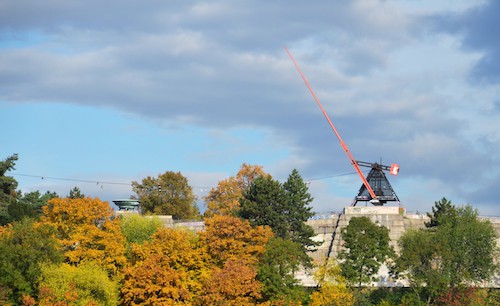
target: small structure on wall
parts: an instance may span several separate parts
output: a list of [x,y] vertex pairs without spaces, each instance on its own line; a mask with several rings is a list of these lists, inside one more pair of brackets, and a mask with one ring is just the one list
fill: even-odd
[[118,199],[111,201],[118,207],[120,211],[139,211],[139,209],[140,201],[136,199]]

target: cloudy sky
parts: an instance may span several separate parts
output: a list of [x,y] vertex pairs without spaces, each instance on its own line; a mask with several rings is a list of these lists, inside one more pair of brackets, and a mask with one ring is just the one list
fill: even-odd
[[401,169],[399,176],[389,178],[403,205],[410,211],[429,211],[436,200],[446,197],[456,204],[472,204],[484,215],[499,215],[500,181],[500,18],[500,1],[446,1],[260,1],[256,0],[172,1],[70,1],[0,0],[0,112],[2,125],[0,160],[18,152],[19,160],[12,173],[23,192],[52,190],[66,196],[72,187],[78,186],[85,194],[107,200],[126,198],[133,194],[129,183],[170,170],[182,172],[201,198],[220,180],[236,174],[242,163],[262,165],[276,179],[284,181],[295,167],[308,182],[315,211],[337,211],[350,204],[361,185],[339,144],[285,51],[285,46],[291,51],[356,159],[369,162],[400,163]]

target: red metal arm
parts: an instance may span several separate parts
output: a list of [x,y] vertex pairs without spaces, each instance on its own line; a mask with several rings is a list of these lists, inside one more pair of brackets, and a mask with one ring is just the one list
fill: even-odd
[[308,81],[290,52],[286,47],[285,49],[292,61],[299,73],[305,83],[320,109],[337,137],[342,147],[350,161],[353,166],[361,179],[364,185],[368,191],[372,199],[377,199],[377,197],[366,179],[363,174],[356,160],[341,137],[339,133],[330,119],[328,115],[324,109],[320,101],[313,90]]

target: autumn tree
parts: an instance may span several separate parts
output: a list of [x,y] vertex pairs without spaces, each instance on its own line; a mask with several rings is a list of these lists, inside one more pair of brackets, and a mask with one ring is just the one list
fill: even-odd
[[244,163],[239,170],[237,174],[221,181],[219,181],[217,187],[211,189],[208,195],[204,197],[207,208],[204,216],[209,217],[215,214],[224,215],[235,215],[240,207],[240,203],[239,201],[245,191],[257,177],[264,176],[270,176],[264,172],[262,167],[257,165],[249,165]]
[[30,219],[24,219],[19,222],[14,222],[12,226],[6,229],[0,237],[0,290],[7,299],[2,302],[20,303],[20,300],[23,295],[37,296],[39,279],[41,272],[40,265],[44,263],[59,263],[62,259],[57,242],[53,237],[54,232],[53,228],[47,225],[36,223]]
[[133,244],[131,250],[131,260],[129,266],[123,270],[123,285],[121,289],[121,297],[124,304],[139,305],[165,305],[192,304],[202,292],[203,282],[208,278],[210,269],[207,265],[208,258],[203,248],[199,246],[197,236],[193,233],[188,231],[164,228],[160,228],[152,237],[151,241],[146,241],[142,244]]
[[228,215],[215,215],[209,218],[205,218],[205,229],[199,234],[201,243],[205,246],[213,261],[218,267],[223,267],[228,260],[252,265],[257,263],[262,256],[269,240],[273,235],[272,230],[266,226],[261,226],[251,227],[249,221]]
[[199,305],[220,305],[235,306],[256,305],[261,296],[260,291],[262,286],[256,279],[257,272],[255,267],[247,265],[246,262],[227,260],[222,268],[214,267],[210,277],[204,283],[203,291],[205,293],[199,297],[198,301]]
[[5,175],[9,171],[14,170],[15,163],[18,159],[18,155],[16,154],[11,156],[0,162],[0,225],[8,224],[11,220],[11,217],[8,212],[8,208],[11,204],[16,202],[16,189],[18,184],[16,180],[12,177]]
[[141,244],[146,241],[150,239],[153,234],[159,229],[164,226],[160,219],[156,216],[145,216],[137,214],[128,214],[121,217],[120,221],[120,225],[122,233],[126,239],[128,244],[135,243]]
[[67,261],[75,265],[88,261],[94,261],[106,268],[110,273],[115,274],[126,264],[125,251],[125,239],[121,232],[119,219],[113,218],[114,213],[108,202],[104,202],[96,198],[88,198],[56,198],[49,200],[47,205],[43,208],[44,212],[41,218],[41,221],[56,228],[56,236],[61,244]]
[[143,212],[161,215],[171,215],[175,219],[194,219],[199,217],[199,211],[196,202],[197,198],[188,182],[187,178],[183,176],[180,172],[167,171],[156,178],[148,176],[142,180],[142,183],[132,182],[134,192],[138,195],[140,202],[140,206]]
[[41,266],[41,273],[39,286],[38,305],[117,305],[119,300],[118,293],[118,282],[109,278],[107,271],[95,263],[88,262],[77,267],[67,264],[46,264]]
[[394,251],[389,245],[389,231],[386,227],[375,224],[368,217],[354,217],[350,219],[349,223],[341,232],[344,243],[343,248],[340,252],[339,257],[342,274],[347,280],[351,284],[360,286],[364,283],[368,283],[374,280],[373,276],[377,274],[380,266],[390,258],[394,257]]
[[349,306],[355,304],[355,298],[353,292],[347,286],[345,278],[341,275],[341,267],[331,260],[319,267],[314,276],[314,278],[317,282],[319,289],[311,294],[311,299],[310,306],[321,306],[325,305],[338,306]]

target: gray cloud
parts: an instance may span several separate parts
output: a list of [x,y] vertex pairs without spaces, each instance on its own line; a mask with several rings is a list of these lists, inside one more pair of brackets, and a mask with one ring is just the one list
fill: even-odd
[[[456,104],[443,88],[448,85],[446,78],[462,78],[453,71],[419,74],[404,67],[393,67],[397,54],[423,41],[429,44],[434,39],[421,24],[429,20],[429,15],[407,14],[397,6],[385,1],[321,2],[315,5],[301,1],[214,1],[210,2],[162,1],[147,2],[123,1],[112,6],[94,0],[79,3],[56,1],[41,4],[37,1],[12,1],[4,3],[0,15],[0,36],[16,42],[0,49],[0,100],[15,102],[59,102],[112,108],[155,120],[161,125],[193,124],[215,130],[243,127],[269,130],[270,140],[287,145],[292,154],[290,169],[296,166],[293,161],[300,161],[304,177],[315,177],[352,171],[337,141],[283,50],[284,45],[290,47],[355,156],[361,160],[399,162],[402,167],[402,175],[446,182],[459,194],[474,203],[473,192],[460,192],[461,187],[488,181],[480,170],[472,167],[465,172],[462,167],[480,160],[489,167],[499,169],[498,161],[472,145],[485,133],[481,131],[471,139],[464,136],[468,122],[464,118],[473,114],[458,110],[450,113],[450,105]],[[471,73],[494,82],[499,70],[495,68],[499,50],[493,26],[484,28],[498,4],[491,1],[489,11],[484,6],[464,13],[433,20],[454,35],[464,34],[464,45],[485,54]],[[416,53],[415,65],[425,65],[429,59]],[[489,144],[491,148],[498,148],[500,139],[492,139]],[[413,65],[407,61],[400,65]]]

